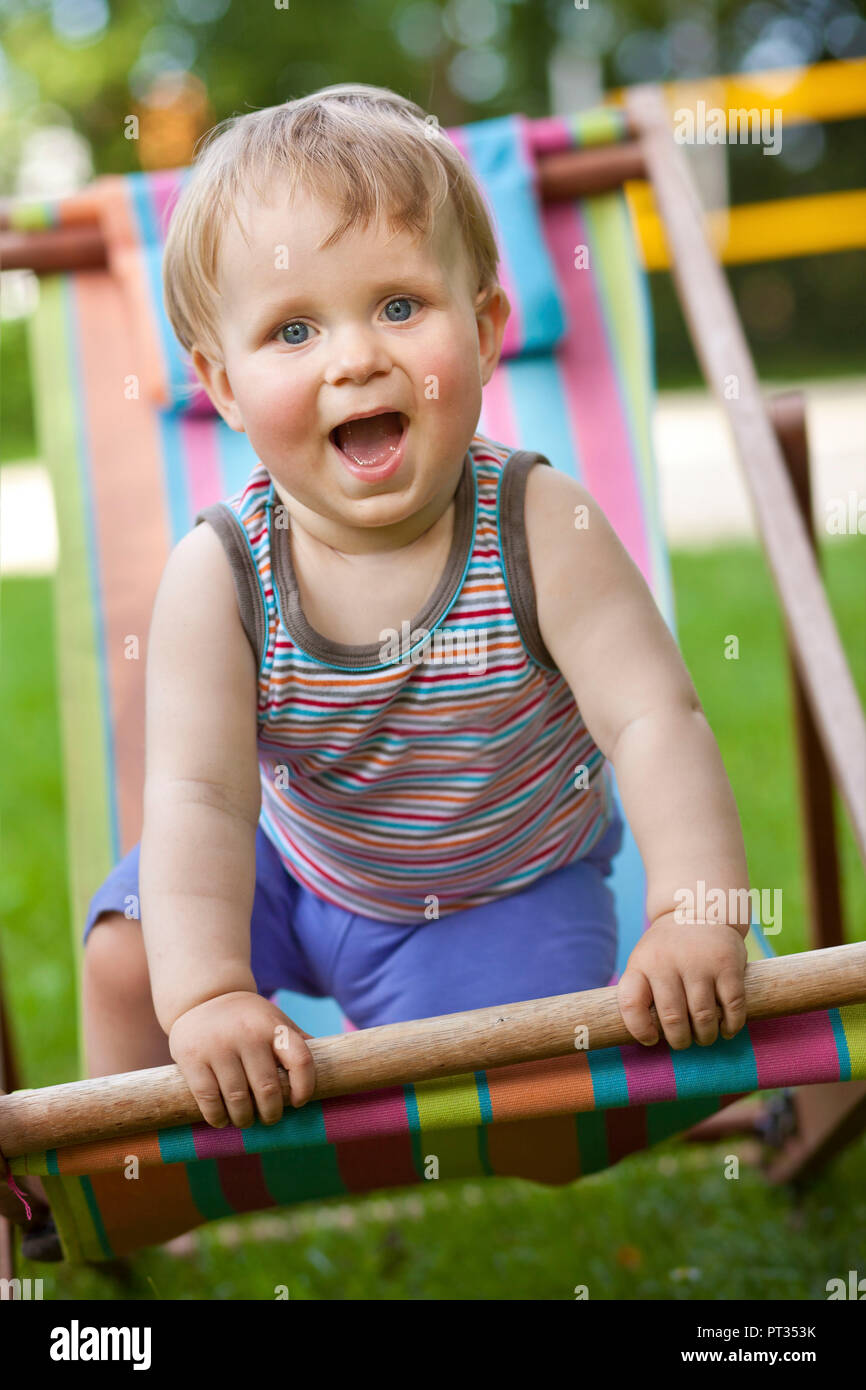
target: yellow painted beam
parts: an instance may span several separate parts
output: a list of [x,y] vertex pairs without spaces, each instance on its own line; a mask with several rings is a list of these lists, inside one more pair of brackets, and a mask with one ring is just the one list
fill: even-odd
[[[694,108],[698,99],[723,109],[781,109],[784,121],[794,124],[805,120],[828,121],[854,118],[866,114],[866,59],[848,59],[815,64],[807,67],[765,70],[759,72],[703,77],[686,81],[661,84],[670,112],[688,107]],[[609,92],[607,99],[616,104],[622,104],[623,88]]]
[[[724,264],[756,262],[845,250],[866,248],[866,191],[858,190],[742,205],[707,214],[707,227],[712,244]],[[667,269],[670,263],[663,226],[656,210],[650,186],[643,182],[626,183],[628,201],[636,226],[645,266],[649,270]]]

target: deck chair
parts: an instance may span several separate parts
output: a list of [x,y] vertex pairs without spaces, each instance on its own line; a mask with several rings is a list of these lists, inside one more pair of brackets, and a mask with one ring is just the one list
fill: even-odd
[[[7,263],[35,266],[42,276],[31,341],[40,451],[51,470],[59,519],[60,559],[55,602],[67,805],[71,920],[78,955],[87,902],[117,859],[139,839],[142,819],[145,642],[156,588],[168,554],[202,507],[241,488],[254,462],[246,436],[230,432],[201,393],[188,395],[192,376],[162,309],[159,272],[166,220],[185,170],[103,177],[71,198],[8,210]],[[38,1096],[13,1081],[0,1105],[0,1142],[13,1176],[40,1174],[69,1261],[108,1261],[232,1214],[424,1182],[426,1156],[436,1154],[441,1178],[516,1176],[547,1184],[569,1183],[669,1137],[688,1133],[753,1092],[795,1089],[846,1095],[846,1140],[866,1089],[866,1004],[829,1006],[748,1024],[734,1039],[678,1052],[631,1043],[420,1080],[314,1101],[274,1125],[216,1131],[202,1122],[167,1126],[118,1139],[110,1134],[53,1147],[12,1141],[3,1104]],[[654,387],[650,303],[622,181],[650,176],[671,238],[674,263],[691,262],[684,298],[703,361],[715,352],[694,294],[721,296],[723,328],[735,315],[706,241],[689,179],[653,88],[635,106],[532,121],[517,114],[446,131],[470,163],[493,213],[502,259],[501,278],[513,308],[500,365],[484,392],[480,434],[541,452],[592,490],[639,568],[674,636],[675,615],[650,432]],[[803,673],[805,695],[863,847],[866,797],[851,771],[852,749],[865,747],[863,723],[777,440],[760,399],[744,342],[723,365],[740,377],[738,438],[752,475],[763,469],[757,509],[773,508],[771,558],[788,549],[800,565],[797,595],[776,573],[796,659],[807,667],[820,649],[828,682]],[[645,926],[645,871],[628,826],[611,880],[621,932],[614,985]],[[316,1037],[352,1028],[335,1002],[279,991],[275,1002]],[[798,1161],[821,1162],[841,1141],[828,1127],[804,1138]],[[772,942],[754,918],[746,941],[749,963],[772,957]],[[130,1153],[141,1163],[138,1181],[126,1182],[122,1165]]]

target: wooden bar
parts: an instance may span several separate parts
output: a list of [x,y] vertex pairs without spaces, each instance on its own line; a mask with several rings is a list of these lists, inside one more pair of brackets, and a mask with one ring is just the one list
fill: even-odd
[[[794,706],[810,940],[815,949],[843,944],[844,937],[838,851],[835,832],[832,778],[790,643],[786,637],[786,644]],[[813,523],[804,399],[801,392],[787,392],[770,400],[769,409],[810,545],[819,567],[820,557]]]
[[748,486],[802,683],[839,792],[846,806],[861,858],[866,864],[866,723],[777,439],[764,404],[749,349],[723,272],[712,251],[703,225],[704,215],[681,148],[673,141],[665,105],[657,87],[641,86],[629,89],[627,103],[634,126],[641,131],[647,167],[672,254],[672,272],[698,360],[729,421]]
[[[104,268],[107,263],[106,248],[98,222],[80,222],[76,225],[36,230],[16,230],[9,227],[9,202],[0,206],[0,269],[30,269],[40,274],[92,268]],[[543,200],[554,201],[591,195],[619,188],[626,179],[637,179],[644,176],[643,157],[639,143],[633,141],[620,144],[563,151],[540,156],[537,163],[539,192]]]
[[[578,1029],[586,1029],[586,1051],[634,1042],[619,1012],[616,986],[446,1015],[309,1040],[316,1067],[315,1100],[523,1062],[573,1054]],[[0,1149],[8,1158],[100,1138],[111,1138],[199,1121],[202,1117],[179,1068],[173,1065],[53,1086],[0,1099]],[[866,1001],[866,946],[865,942],[748,963],[744,969],[747,1019],[769,1018]],[[288,1075],[280,1068],[284,1099],[289,1104]]]

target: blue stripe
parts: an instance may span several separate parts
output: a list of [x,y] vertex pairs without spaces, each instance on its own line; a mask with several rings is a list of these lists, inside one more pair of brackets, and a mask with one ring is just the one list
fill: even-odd
[[159,413],[158,420],[161,439],[161,455],[163,466],[163,479],[170,524],[170,543],[173,547],[191,527],[191,499],[189,494],[184,451],[181,432],[183,421],[181,416],[164,411]]
[[497,242],[510,271],[510,285],[520,296],[520,320],[524,339],[523,352],[547,352],[564,336],[566,324],[554,267],[548,254],[542,230],[540,210],[533,183],[533,171],[528,167],[521,137],[520,117],[511,115],[469,124],[462,132],[468,157],[494,219]]
[[839,1058],[839,1066],[840,1070],[839,1081],[845,1081],[850,1080],[852,1075],[852,1063],[847,1040],[839,1008],[828,1008],[827,1013],[832,1027]]
[[182,402],[189,378],[183,349],[172,329],[164,308],[162,286],[163,230],[159,224],[153,200],[152,185],[149,175],[142,173],[128,177],[132,206],[138,225],[138,244],[141,250],[144,269],[149,288],[149,299],[152,306],[168,376],[171,403]]

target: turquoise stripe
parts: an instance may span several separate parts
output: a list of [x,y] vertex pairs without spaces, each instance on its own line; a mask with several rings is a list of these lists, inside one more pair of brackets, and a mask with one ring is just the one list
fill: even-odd
[[[517,851],[523,843],[538,832],[538,824],[533,823],[523,828],[520,833],[484,854],[476,854],[465,865],[465,873],[481,868],[491,861],[504,860]],[[418,868],[410,865],[407,869],[393,861],[389,866],[389,875],[392,880],[404,880],[409,883],[418,883]],[[344,863],[369,872],[371,867],[370,861],[347,850],[341,850],[341,859]],[[509,873],[504,878],[510,883],[518,883],[539,875],[538,865],[534,865],[520,873]],[[370,817],[360,819],[359,825],[369,827],[375,825],[395,833],[395,818],[388,822],[382,822]],[[420,826],[416,832],[416,842],[420,845],[429,844],[430,827]],[[399,828],[405,849],[410,843],[407,827],[403,825]],[[262,815],[266,817],[268,824],[273,825],[272,819],[263,805]],[[341,817],[338,823],[341,829],[352,823]],[[556,803],[549,814],[554,815],[559,808]],[[588,820],[583,829],[593,826],[593,820]],[[601,824],[600,811],[594,823]],[[279,842],[283,844],[283,835],[278,835]]]
[[542,230],[538,204],[533,191],[532,171],[528,168],[521,138],[520,116],[508,115],[470,124],[461,129],[467,153],[494,217],[497,242],[510,272],[510,281],[520,294],[520,316],[524,352],[549,351],[564,336],[566,324],[554,266],[548,254]]
[[493,1111],[486,1071],[481,1070],[473,1073],[477,1088],[479,1108],[484,1126],[493,1123]]
[[192,1198],[201,1215],[206,1221],[236,1214],[236,1209],[227,1199],[222,1188],[216,1159],[189,1161],[185,1166]]
[[146,174],[135,174],[128,178],[131,205],[138,224],[139,240],[146,279],[149,287],[149,297],[167,371],[172,403],[183,399],[183,391],[189,381],[183,350],[172,329],[163,305],[161,268],[163,255],[162,234],[152,196],[150,177]]
[[425,1165],[423,1132],[415,1089],[413,1084],[407,1084],[402,1087],[407,1117],[412,1154],[413,1166],[418,1177],[423,1177]]
[[221,481],[220,497],[226,499],[234,497],[243,492],[251,472],[260,463],[250,443],[248,435],[231,430],[221,417],[215,417],[213,423],[215,435],[215,450],[218,461]]
[[104,1258],[109,1259],[114,1258],[115,1252],[109,1241],[101,1215],[100,1209],[93,1190],[90,1178],[82,1175],[79,1179],[82,1192],[85,1198],[91,1218]]
[[726,1040],[720,1035],[712,1045],[702,1046],[695,1041],[685,1050],[669,1050],[676,1083],[677,1099],[709,1094],[719,1095],[736,1091],[752,1091],[758,1089],[758,1072],[754,1051],[748,1029],[742,1029],[734,1038]]
[[572,440],[572,432],[556,359],[548,357],[510,359],[498,368],[505,373],[508,399],[515,423],[517,437],[514,442],[516,447],[533,449],[548,458],[553,466],[582,483],[583,471],[576,440]]
[[182,435],[183,417],[163,411],[159,413],[158,424],[161,441],[161,452],[163,467],[163,478],[168,508],[172,547],[176,544],[192,526],[192,509],[188,486],[187,463]]
[[828,1008],[827,1013],[832,1029],[839,1059],[839,1081],[846,1081],[851,1079],[852,1071],[852,1062],[849,1048],[839,1008]]
[[164,1164],[181,1162],[191,1163],[198,1162],[191,1125],[184,1125],[174,1128],[158,1131],[157,1135],[161,1159]]
[[272,1002],[305,1031],[316,1037],[333,1035],[342,1033],[344,1017],[343,1012],[333,999],[309,996],[286,989],[280,989],[274,994]]
[[[433,693],[438,697],[443,694],[446,698],[453,692],[456,697],[464,692],[478,692],[477,677],[464,680],[450,679],[446,682],[427,682],[420,680],[415,687],[426,693]],[[527,682],[527,674],[525,670],[510,673],[504,670],[495,672],[496,686],[519,686]],[[382,705],[381,695],[374,704],[372,693],[368,702],[360,700],[352,706],[358,715],[379,715]],[[485,629],[495,636],[498,631],[513,631],[515,620],[509,618],[489,620],[485,618],[482,622]],[[334,716],[333,710],[308,710],[301,711],[312,728],[317,722],[331,721]],[[298,671],[312,670],[325,663],[318,663],[305,656],[302,660],[299,653]],[[408,710],[404,717],[408,718],[414,713],[421,722],[421,709]],[[521,725],[512,727],[524,727],[531,717],[537,717],[537,712],[525,719]],[[472,614],[460,621],[471,626]],[[487,676],[491,681],[494,677],[488,665]],[[449,739],[460,736],[449,734]],[[554,671],[558,669],[554,667],[548,669]],[[337,756],[343,756],[338,750]]]
[[593,1087],[595,1106],[599,1109],[615,1106],[626,1106],[630,1104],[625,1068],[620,1048],[616,1046],[586,1053]]
[[296,1149],[289,1152],[263,1152],[261,1156],[261,1169],[263,1180],[275,1204],[281,1206],[307,1200],[320,1200],[346,1194],[348,1190],[340,1171],[337,1152],[333,1145],[327,1145],[320,1149]]

